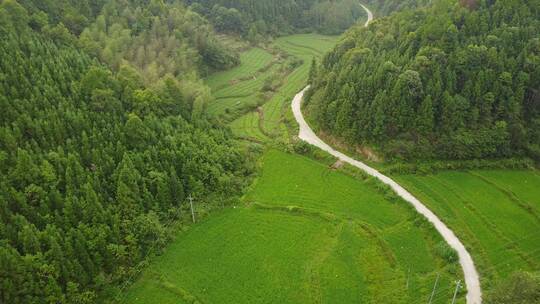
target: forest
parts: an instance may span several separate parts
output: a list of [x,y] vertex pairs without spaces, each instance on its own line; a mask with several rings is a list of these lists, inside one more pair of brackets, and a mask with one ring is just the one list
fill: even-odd
[[[149,16],[146,23],[122,29],[128,19],[124,16],[105,18],[116,14],[114,2],[109,2],[102,14],[91,11],[77,16],[90,20],[79,41],[63,24],[65,15],[49,15],[47,3],[6,0],[0,4],[0,106],[0,260],[0,303],[100,303],[115,293],[117,289],[153,251],[160,250],[170,237],[170,226],[187,216],[186,196],[190,195],[197,199],[201,212],[235,199],[246,182],[251,170],[249,159],[233,140],[229,131],[211,123],[204,116],[201,108],[205,98],[197,75],[205,68],[197,63],[175,66],[168,62],[160,62],[158,52],[148,52],[142,62],[159,69],[156,74],[130,54],[114,50],[121,59],[107,58],[107,47],[96,54],[89,51],[86,37],[95,33],[101,40],[92,42],[128,46],[131,50],[144,41],[167,42],[184,45],[183,52],[205,56],[205,40],[210,33],[188,35],[202,24],[181,19],[186,12],[174,5],[166,15],[176,30],[186,30],[183,35],[170,34],[169,38],[151,35],[161,27],[159,18],[151,17],[151,6],[132,5],[139,14]],[[125,35],[121,41],[114,30],[99,33],[101,20]],[[222,65],[217,61],[203,61],[217,67]],[[137,27],[138,34],[128,33]],[[177,41],[173,37],[187,37]],[[159,71],[166,67],[172,70]]]
[[323,130],[348,142],[372,147],[390,159],[469,159],[523,157],[540,158],[540,16],[540,1],[497,1],[459,2],[441,0],[428,7],[400,12],[389,18],[381,18],[367,28],[357,26],[348,31],[340,43],[312,71],[312,87],[308,95],[308,109]]
[[[212,71],[229,68],[239,63],[237,57],[232,51],[224,47],[217,39],[209,23],[202,17],[184,7],[179,3],[165,4],[161,2],[152,3],[144,9],[137,7],[132,7],[127,0],[116,0],[107,2],[102,11],[97,17],[81,34],[79,40],[81,45],[88,53],[100,58],[110,66],[117,69],[123,62],[127,62],[139,71],[146,83],[153,83],[167,75],[171,75],[177,78],[192,79],[198,75],[205,75]],[[189,75],[195,71],[197,75]]]
[[388,15],[394,12],[401,11],[409,9],[415,9],[420,7],[424,7],[432,3],[434,0],[405,0],[401,1],[393,0],[367,0],[366,4],[373,8],[377,14],[383,16]]
[[253,42],[259,42],[267,36],[277,36],[302,31],[309,31],[314,30],[326,34],[340,34],[354,24],[359,17],[365,14],[358,1],[352,0],[279,0],[275,1],[257,0],[238,1],[234,0],[187,0],[192,10],[208,18],[218,31],[238,34]]

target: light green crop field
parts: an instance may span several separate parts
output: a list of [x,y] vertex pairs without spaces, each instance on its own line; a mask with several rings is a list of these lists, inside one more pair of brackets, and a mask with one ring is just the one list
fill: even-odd
[[259,48],[253,48],[241,54],[241,64],[237,67],[230,70],[211,75],[205,82],[211,87],[216,100],[208,105],[208,112],[212,115],[236,114],[247,108],[253,109],[262,104],[258,114],[255,110],[240,116],[233,120],[230,125],[235,135],[245,139],[255,139],[259,141],[267,141],[271,139],[287,138],[287,130],[283,122],[284,117],[290,114],[287,106],[293,97],[297,93],[305,86],[311,64],[313,58],[321,59],[325,52],[329,51],[338,40],[338,36],[327,36],[316,34],[301,34],[277,38],[273,45],[291,56],[301,60],[301,64],[284,76],[281,85],[268,100],[261,99],[260,92],[266,80],[287,63],[264,50]]
[[216,73],[213,74],[206,79],[206,83],[214,90],[218,90],[229,85],[231,81],[251,75],[255,74],[260,69],[264,67],[272,61],[273,55],[264,50],[259,48],[252,48],[240,55],[241,64],[232,69]]
[[290,111],[288,106],[294,96],[305,87],[311,65],[312,59],[316,58],[319,62],[325,53],[330,50],[337,42],[339,37],[335,36],[327,36],[316,34],[299,34],[276,39],[275,44],[287,53],[302,60],[302,64],[298,67],[285,79],[284,84],[271,100],[263,105],[264,121],[262,125],[265,130],[265,133],[270,134],[274,137],[280,137],[280,134],[287,138],[286,129],[283,123],[283,119],[286,115],[290,115]]
[[212,94],[217,99],[208,105],[208,112],[213,115],[220,115],[229,112],[234,112],[251,105],[256,105],[258,101],[257,94],[262,87],[264,82],[275,68],[274,66],[269,66],[275,60],[274,56],[265,50],[258,48],[253,48],[241,53],[241,64],[234,68],[226,71],[215,73],[206,79],[206,83],[212,90]]
[[259,113],[255,112],[250,112],[246,114],[235,120],[229,125],[235,135],[248,140],[255,141],[264,142],[270,139],[264,134],[259,126]]
[[[157,257],[125,295],[123,303],[418,303],[428,303],[437,272],[441,275],[433,303],[448,303],[451,299],[455,280],[462,276],[457,264],[448,264],[435,249],[441,240],[431,227],[420,220],[405,203],[388,201],[372,184],[330,169],[325,165],[305,157],[271,150],[264,154],[262,173],[245,198],[245,206],[224,209],[190,228],[187,232],[181,233],[162,256]],[[464,303],[462,293],[458,303]]]
[[427,176],[408,175],[395,178],[424,202],[449,225],[471,250],[473,257],[478,265],[484,284],[488,287],[496,280],[507,276],[517,270],[540,271],[540,174],[536,171],[486,170],[477,171],[463,172],[450,171]]

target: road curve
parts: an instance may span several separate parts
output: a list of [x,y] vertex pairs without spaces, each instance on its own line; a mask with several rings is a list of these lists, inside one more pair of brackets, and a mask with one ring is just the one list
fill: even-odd
[[366,26],[366,27],[372,22],[373,18],[373,14],[367,7],[362,4],[360,4],[366,12],[368,16],[368,18],[364,26]]
[[[417,212],[421,214],[434,225],[435,229],[439,232],[446,242],[458,253],[459,261],[464,273],[465,283],[467,287],[467,304],[482,304],[482,295],[478,272],[477,271],[471,256],[465,247],[452,231],[429,209],[409,192],[389,177],[384,175],[375,169],[336,150],[331,147],[319,138],[309,126],[305,120],[301,111],[301,105],[305,91],[310,87],[308,86],[294,97],[292,104],[292,108],[294,116],[300,127],[299,136],[300,139],[327,152],[341,160],[354,166],[375,177],[390,187],[402,198],[413,206]],[[368,8],[362,5],[368,14],[368,20],[365,25],[366,27],[373,19],[373,15]]]

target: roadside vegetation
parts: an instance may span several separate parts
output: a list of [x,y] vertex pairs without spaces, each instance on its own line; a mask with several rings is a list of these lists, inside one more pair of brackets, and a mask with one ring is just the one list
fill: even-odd
[[389,15],[392,13],[401,11],[409,9],[413,9],[426,6],[439,0],[399,0],[401,1],[393,0],[366,0],[364,4],[368,5],[379,18],[383,16]]

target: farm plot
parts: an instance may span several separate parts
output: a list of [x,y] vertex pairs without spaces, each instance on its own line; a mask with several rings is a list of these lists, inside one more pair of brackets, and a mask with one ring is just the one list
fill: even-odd
[[251,108],[255,107],[260,101],[260,97],[257,96],[265,81],[277,67],[271,65],[276,59],[274,56],[265,50],[258,48],[253,48],[241,54],[241,64],[233,69],[213,74],[205,80],[207,84],[212,89],[212,93],[216,99],[208,105],[208,113],[218,116],[220,115],[237,113],[246,107]]
[[243,78],[254,74],[259,70],[263,68],[270,63],[273,58],[272,54],[260,48],[251,48],[240,55],[241,64],[233,69],[212,74],[206,80],[207,85],[214,90],[217,91],[227,86],[235,80]]
[[[277,58],[266,51],[258,48],[254,48],[242,54],[242,64],[231,70],[215,74],[209,77],[206,82],[211,87],[216,100],[208,105],[208,112],[213,115],[233,117],[230,125],[237,136],[245,139],[254,138],[258,140],[267,140],[287,135],[283,119],[287,114],[288,109],[286,106],[292,97],[305,86],[312,59],[319,58],[335,44],[338,38],[316,34],[302,34],[277,38],[273,45],[289,55],[289,59]],[[278,87],[268,92],[266,96],[261,95],[264,84],[273,80],[279,82]],[[288,65],[292,63],[296,61],[295,67],[290,70]],[[253,111],[242,115],[242,111],[251,109]],[[277,74],[279,79],[273,79]]]
[[263,133],[260,127],[260,117],[258,112],[250,112],[246,114],[235,120],[231,123],[229,125],[235,135],[240,138],[252,141],[264,142],[269,138]]
[[293,96],[301,90],[306,84],[311,64],[313,58],[320,60],[325,53],[330,50],[337,41],[338,37],[333,37],[315,34],[303,34],[278,38],[275,43],[277,47],[283,50],[287,53],[303,61],[294,71],[287,76],[282,87],[279,90],[263,107],[264,117],[264,121],[262,125],[266,133],[270,134],[275,138],[285,133],[286,129],[282,121],[288,110],[288,105]]
[[[451,299],[455,280],[461,277],[460,268],[439,249],[442,241],[434,231],[414,214],[404,203],[390,201],[375,188],[373,184],[330,169],[325,165],[301,156],[270,150],[263,157],[262,174],[244,200],[245,206],[227,209],[193,226],[186,232],[179,235],[163,256],[156,258],[139,279],[128,291],[124,299],[125,303],[351,303],[401,303],[428,302],[438,272],[440,276],[433,303],[447,303]],[[459,303],[465,303],[461,293]]]
[[471,250],[473,256],[478,264],[478,269],[482,276],[485,290],[489,288],[493,282],[519,270],[536,271],[540,270],[540,192],[540,176],[534,171],[488,170],[464,172],[449,171],[427,176],[411,175],[399,176],[395,178],[424,202],[450,226]]

